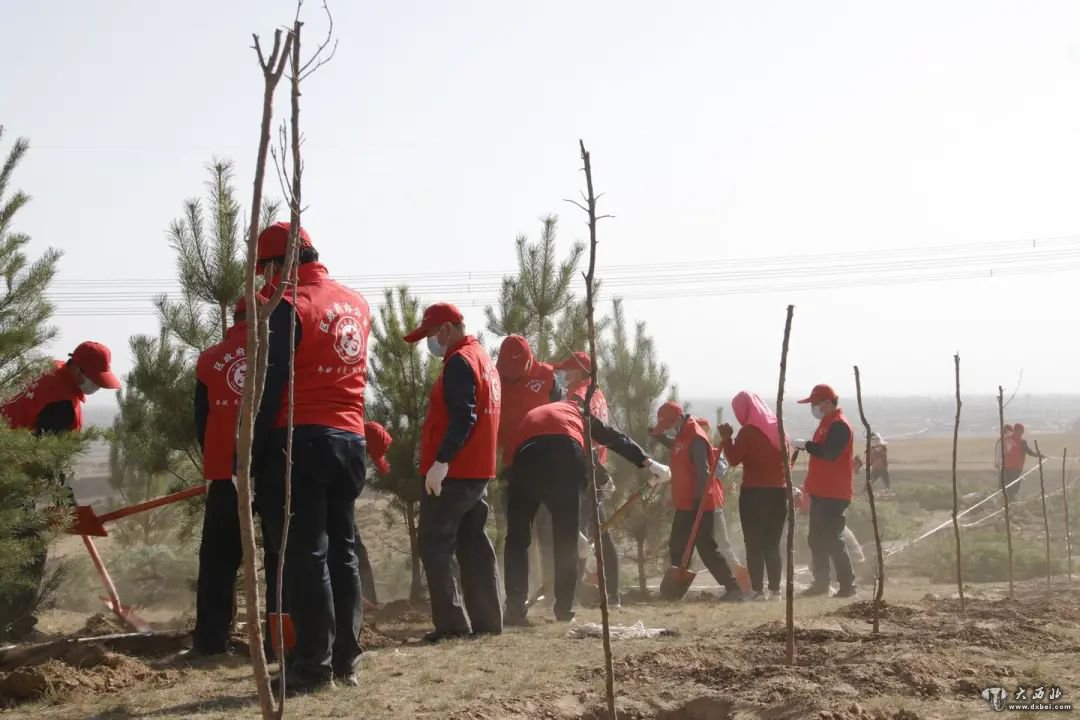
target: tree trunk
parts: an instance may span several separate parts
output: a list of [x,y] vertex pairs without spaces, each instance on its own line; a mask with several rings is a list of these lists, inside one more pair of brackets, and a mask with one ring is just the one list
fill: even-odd
[[1014,579],[1014,570],[1013,547],[1011,527],[1010,503],[1005,481],[1005,461],[1004,406],[1003,387],[999,386],[998,404],[999,408],[999,427],[1001,451],[1000,466],[1000,484],[1003,497],[1007,542],[1008,566],[1009,598],[1013,600],[1015,596]]
[[1062,484],[1064,515],[1066,539],[1068,581],[1072,585],[1072,573],[1073,569],[1071,539],[1071,529],[1069,524],[1068,501],[1068,491],[1066,485],[1066,470],[1067,448],[1063,449],[1062,474]]
[[409,601],[415,605],[423,601],[423,587],[419,554],[415,502],[405,502],[405,512],[410,545],[411,582]]
[[1037,440],[1035,443],[1035,449],[1039,456],[1038,462],[1040,485],[1040,492],[1044,522],[1045,540],[1045,564],[1047,589],[1051,587],[1051,550],[1050,531],[1046,501],[1045,487],[1043,465],[1043,457]]
[[958,519],[959,506],[957,474],[958,456],[958,438],[962,404],[960,392],[960,357],[958,353],[954,356],[955,366],[956,412],[955,418],[952,457],[952,482],[953,504],[952,519],[955,537],[956,553],[956,576],[961,614],[966,613],[966,605],[964,593],[962,571],[962,559],[960,529]]
[[863,409],[860,372],[858,366],[854,366],[854,370],[856,382],[857,400],[860,417],[866,432],[866,457],[865,467],[866,487],[871,515],[877,558],[877,573],[873,606],[873,633],[877,635],[880,631],[880,608],[883,595],[885,578],[884,569],[884,559],[881,543],[881,538],[876,510],[876,506],[871,477],[872,473],[870,458],[872,431]]
[[640,536],[635,538],[637,549],[637,560],[639,588],[643,598],[648,596],[646,577],[645,546],[645,536]]
[[786,639],[785,662],[786,666],[794,666],[795,660],[794,609],[794,556],[795,510],[789,453],[786,443],[787,437],[784,430],[783,417],[783,401],[786,379],[787,360],[794,306],[788,305],[783,339],[777,399],[778,434],[784,444],[784,468],[788,507],[788,525],[786,555]]

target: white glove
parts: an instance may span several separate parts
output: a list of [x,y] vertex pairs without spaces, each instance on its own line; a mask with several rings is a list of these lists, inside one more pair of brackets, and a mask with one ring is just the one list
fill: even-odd
[[428,494],[438,496],[441,494],[442,485],[448,473],[449,468],[448,464],[436,461],[432,464],[427,473],[425,480],[425,488]]
[[586,536],[579,531],[577,548],[579,559],[584,559],[588,557],[592,549],[592,544]]
[[614,496],[616,489],[614,481],[609,478],[607,482],[599,488],[601,497],[604,499],[609,499]]
[[801,451],[805,451],[806,447],[807,441],[803,439],[796,439],[793,444],[796,449]]
[[668,466],[652,461],[648,468],[653,477],[649,481],[649,485],[653,487],[671,480],[671,472]]
[[[238,483],[237,478],[235,474],[234,473],[231,477],[231,482],[234,488],[234,490],[238,492]],[[208,483],[207,490],[209,490],[209,480]]]

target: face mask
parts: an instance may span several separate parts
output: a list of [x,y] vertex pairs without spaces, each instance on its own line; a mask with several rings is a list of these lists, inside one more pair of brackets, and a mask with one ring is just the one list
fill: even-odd
[[565,388],[567,385],[567,380],[566,371],[560,370],[555,372],[555,378],[557,382],[560,386]]
[[814,418],[819,420],[824,419],[825,413],[821,406],[815,405],[811,407],[812,414]]
[[94,394],[101,388],[87,378],[84,377],[80,382],[79,387],[82,393],[88,396]]
[[433,356],[439,357],[443,357],[447,351],[448,347],[438,341],[437,335],[433,335],[428,337],[426,341],[428,350]]

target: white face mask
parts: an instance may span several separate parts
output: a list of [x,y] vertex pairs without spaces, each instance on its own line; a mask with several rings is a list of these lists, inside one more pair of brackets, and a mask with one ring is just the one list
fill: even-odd
[[100,388],[88,378],[84,377],[79,384],[80,389],[83,394],[88,396],[97,392]]
[[820,420],[824,418],[825,414],[824,409],[819,405],[813,405],[811,408],[812,414],[814,418]]
[[444,357],[447,351],[447,346],[439,342],[437,335],[431,335],[426,340],[428,350],[433,356],[440,357]]
[[567,386],[567,376],[566,371],[562,370],[555,371],[555,378],[557,382],[561,387],[566,388]]

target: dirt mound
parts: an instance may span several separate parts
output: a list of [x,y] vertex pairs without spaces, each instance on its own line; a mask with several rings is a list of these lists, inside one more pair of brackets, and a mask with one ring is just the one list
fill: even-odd
[[80,691],[98,694],[115,692],[139,683],[165,684],[177,680],[178,673],[157,671],[130,657],[109,652],[98,646],[76,646],[59,659],[51,659],[41,664],[0,674],[0,707],[11,707],[22,702]]
[[80,637],[93,637],[128,632],[128,630],[111,614],[97,613],[88,618],[84,626],[75,634]]
[[429,624],[431,621],[430,608],[422,606],[416,606],[407,600],[396,600],[386,604],[375,613],[374,619],[377,624],[388,623],[413,624]]
[[399,645],[400,643],[392,638],[382,633],[374,625],[363,624],[359,640],[362,647],[366,650],[376,650]]
[[[827,616],[873,621],[873,601],[857,601],[844,606]],[[879,617],[896,620],[909,618],[926,612],[917,608],[901,605],[891,605],[883,600],[880,605]]]

